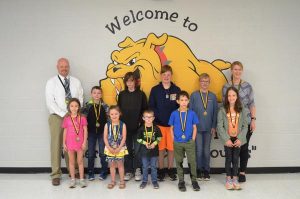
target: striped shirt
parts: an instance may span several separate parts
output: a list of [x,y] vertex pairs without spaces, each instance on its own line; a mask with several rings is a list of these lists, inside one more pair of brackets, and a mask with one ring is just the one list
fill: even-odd
[[[242,103],[246,110],[247,114],[248,123],[252,122],[251,121],[251,117],[250,108],[254,106],[255,106],[254,98],[254,94],[252,86],[247,82],[246,81],[242,81],[239,91],[239,96]],[[222,93],[222,101],[224,102],[225,99],[224,98],[226,94],[227,89],[233,85],[232,81],[230,81],[223,86]],[[239,88],[239,84],[233,86],[237,89]]]

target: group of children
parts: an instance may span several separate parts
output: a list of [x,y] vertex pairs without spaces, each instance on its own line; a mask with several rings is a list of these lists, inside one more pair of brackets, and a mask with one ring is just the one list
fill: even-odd
[[[224,144],[226,157],[225,164],[227,189],[241,189],[237,179],[239,147],[246,142],[247,125],[246,114],[240,101],[237,89],[232,86],[227,90],[223,107],[218,111],[216,95],[208,90],[210,79],[208,74],[201,74],[199,79],[200,83],[200,91],[195,91],[191,96],[191,100],[187,91],[181,91],[176,85],[171,82],[172,70],[170,66],[163,66],[161,70],[161,83],[151,89],[148,106],[145,94],[139,88],[133,73],[126,74],[124,81],[126,89],[119,94],[118,104],[108,107],[102,100],[102,89],[98,86],[93,87],[91,91],[91,99],[83,109],[83,114],[80,114],[80,102],[74,98],[69,101],[68,106],[69,114],[65,117],[62,125],[65,130],[63,137],[64,148],[69,154],[69,165],[71,177],[70,188],[75,188],[75,157],[77,157],[80,177],[79,185],[85,188],[83,157],[84,151],[88,145],[88,180],[95,180],[95,174],[94,169],[95,147],[98,140],[99,154],[101,163],[100,180],[106,179],[109,165],[111,180],[106,188],[113,189],[116,185],[116,169],[118,169],[120,180],[118,187],[123,190],[126,186],[125,180],[130,180],[135,170],[135,180],[141,180],[140,189],[146,188],[148,181],[148,175],[150,167],[153,188],[159,189],[158,181],[163,181],[165,177],[164,158],[166,149],[168,153],[168,174],[171,180],[178,179],[173,169],[174,156],[179,181],[178,186],[179,191],[186,191],[183,167],[183,161],[186,153],[193,191],[199,191],[200,189],[197,179],[210,180],[210,144],[212,136],[217,132]],[[142,178],[138,178],[142,168]]]

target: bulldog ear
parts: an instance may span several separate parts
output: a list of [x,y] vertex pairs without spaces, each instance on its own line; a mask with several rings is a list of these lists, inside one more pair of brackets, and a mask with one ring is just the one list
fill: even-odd
[[169,36],[165,33],[163,34],[159,37],[157,37],[154,33],[150,33],[147,37],[146,41],[145,42],[144,47],[149,48],[151,48],[152,45],[158,46],[162,45],[167,41],[168,37]]
[[124,41],[121,42],[117,45],[121,48],[125,48],[130,46],[134,46],[132,45],[136,43],[131,39],[131,38],[127,36]]

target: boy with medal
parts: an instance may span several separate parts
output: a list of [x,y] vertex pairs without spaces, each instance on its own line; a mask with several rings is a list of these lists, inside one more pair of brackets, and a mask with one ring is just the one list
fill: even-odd
[[96,156],[96,144],[98,140],[100,164],[101,162],[101,168],[100,172],[99,179],[102,180],[106,179],[107,175],[108,167],[106,160],[106,156],[104,152],[105,143],[104,145],[103,135],[104,127],[107,121],[107,115],[105,110],[107,109],[107,105],[102,102],[102,89],[98,86],[94,86],[91,90],[91,99],[87,102],[85,107],[83,111],[87,117],[88,125],[88,179],[91,181],[95,179],[94,164]]
[[195,141],[197,133],[197,129],[196,124],[199,124],[198,118],[195,112],[188,109],[189,99],[189,94],[185,91],[181,91],[177,97],[177,102],[180,106],[178,110],[173,111],[171,115],[169,120],[169,124],[171,127],[171,132],[173,136],[174,142],[174,152],[179,182],[178,185],[178,189],[183,192],[187,190],[186,189],[184,178],[183,165],[183,161],[186,152],[189,169],[190,167],[192,186],[194,191],[199,191],[200,189],[197,181],[196,166],[195,145]]
[[143,119],[145,123],[145,124],[141,126],[138,130],[137,138],[137,142],[141,144],[140,151],[139,151],[141,155],[142,159],[143,171],[143,179],[141,184],[140,185],[141,189],[145,188],[148,182],[148,169],[150,166],[151,170],[151,179],[154,189],[158,189],[159,187],[157,180],[157,164],[159,152],[158,148],[158,144],[160,141],[162,136],[160,130],[157,126],[153,124],[154,118],[154,112],[151,110],[145,110],[143,114]]
[[210,180],[210,146],[212,137],[215,137],[217,121],[217,115],[218,107],[216,95],[208,90],[210,83],[210,78],[207,72],[199,75],[200,90],[195,91],[191,94],[190,105],[190,109],[194,111],[197,115],[199,119],[199,124],[197,124],[196,150],[197,170],[197,176],[198,180],[203,180],[207,181]]

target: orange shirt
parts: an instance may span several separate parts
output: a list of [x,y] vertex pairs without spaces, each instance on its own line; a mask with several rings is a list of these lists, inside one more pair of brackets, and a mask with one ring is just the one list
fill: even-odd
[[240,117],[239,113],[234,112],[233,114],[232,112],[230,116],[230,113],[225,114],[227,115],[228,125],[229,129],[228,127],[228,135],[231,137],[237,137],[238,133],[239,133],[238,131],[239,115]]

